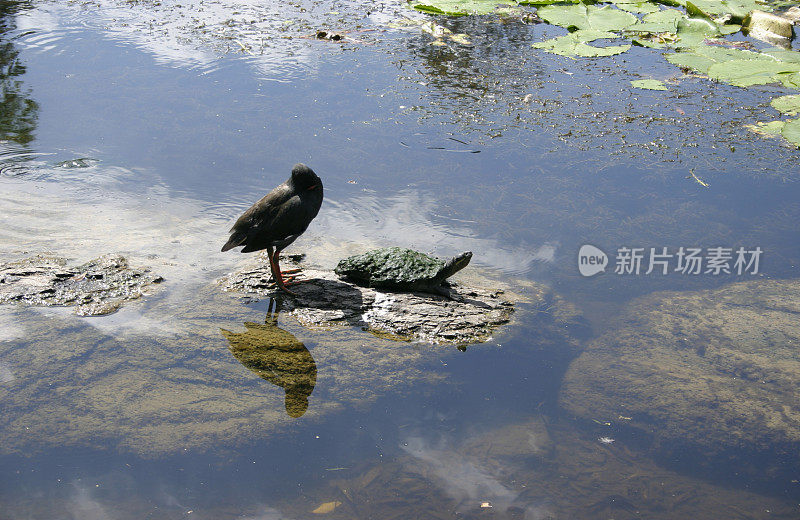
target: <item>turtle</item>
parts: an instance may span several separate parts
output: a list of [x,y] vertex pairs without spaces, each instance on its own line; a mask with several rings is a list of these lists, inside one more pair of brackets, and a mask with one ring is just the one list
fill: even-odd
[[359,285],[376,288],[383,288],[395,290],[433,293],[453,298],[444,280],[468,265],[472,257],[472,252],[467,251],[456,256],[447,261],[410,249],[398,247],[376,249],[365,253],[340,260],[334,272],[341,277],[349,279]]

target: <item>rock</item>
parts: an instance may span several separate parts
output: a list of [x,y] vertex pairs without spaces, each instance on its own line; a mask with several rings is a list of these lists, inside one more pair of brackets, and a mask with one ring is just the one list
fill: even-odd
[[[306,518],[305,513],[321,500],[340,500],[347,508],[346,518],[503,519],[627,519],[672,520],[679,518],[702,520],[761,518],[796,518],[796,502],[779,495],[762,495],[750,490],[727,486],[723,483],[665,469],[652,461],[647,450],[631,445],[602,445],[595,437],[575,429],[573,424],[561,424],[550,417],[532,416],[522,422],[503,425],[480,433],[468,431],[482,428],[486,423],[457,431],[401,433],[403,453],[388,460],[370,460],[343,470],[315,487],[308,485],[303,496],[289,502],[282,512],[292,518]],[[410,495],[414,500],[397,500]]]
[[[633,302],[617,326],[588,345],[582,355],[572,362],[565,376],[560,395],[561,406],[587,420],[606,421],[650,438],[665,460],[682,458],[685,462],[713,467],[714,460],[761,460],[754,476],[763,478],[781,465],[790,472],[799,470],[794,456],[800,446],[800,324],[797,317],[800,312],[800,281],[780,280],[735,283],[720,289],[688,293],[658,293]],[[739,473],[744,474],[751,465],[743,463]]]
[[40,306],[76,306],[76,314],[83,316],[94,316],[114,313],[123,301],[140,298],[145,287],[162,281],[161,277],[152,274],[146,269],[136,269],[129,267],[127,260],[121,255],[106,255],[76,267],[68,267],[65,259],[51,256],[38,255],[0,265],[0,303],[17,303]]
[[777,45],[786,46],[793,37],[793,24],[792,20],[775,14],[754,10],[743,20],[743,28],[746,34],[754,38]]
[[[497,327],[509,321],[514,309],[513,303],[503,298],[503,291],[455,286],[451,288],[454,298],[416,292],[389,292],[373,288],[362,287],[340,280],[334,272],[310,268],[303,271],[304,282],[291,288],[299,296],[293,300],[281,299],[282,310],[289,311],[306,326],[329,326],[337,324],[365,327],[377,334],[387,334],[396,339],[409,340],[413,339],[440,344],[466,344],[486,341]],[[223,290],[271,295],[269,266],[265,260],[261,267],[231,274],[220,280]]]
[[800,6],[794,6],[785,11],[782,16],[786,19],[789,20],[794,24],[797,24],[800,20]]

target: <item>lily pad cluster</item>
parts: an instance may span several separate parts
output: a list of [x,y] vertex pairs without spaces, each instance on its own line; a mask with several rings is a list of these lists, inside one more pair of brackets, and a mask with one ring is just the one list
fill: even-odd
[[[760,52],[747,42],[730,41],[723,38],[742,31],[756,38],[787,47],[793,33],[791,20],[767,13],[772,8],[758,0],[608,0],[602,2],[567,0],[415,0],[408,5],[425,13],[455,16],[489,14],[512,5],[536,7],[537,16],[545,22],[567,29],[567,34],[533,44],[535,48],[570,58],[601,57],[622,54],[634,46],[672,50],[666,56],[667,60],[685,70],[704,75],[713,80],[740,87],[778,83],[789,89],[800,90],[800,53],[787,48],[774,48]],[[800,118],[750,125],[751,130],[768,135],[779,135],[800,147]],[[774,100],[772,106],[787,116],[797,116],[797,96],[784,96]],[[654,79],[643,79],[632,82],[633,87],[652,90],[668,90],[664,84]]]

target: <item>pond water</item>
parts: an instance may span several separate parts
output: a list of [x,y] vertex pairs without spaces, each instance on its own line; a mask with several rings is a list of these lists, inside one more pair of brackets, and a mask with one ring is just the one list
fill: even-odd
[[[745,337],[791,351],[798,334],[789,321],[800,257],[797,150],[746,131],[744,124],[771,119],[768,103],[779,88],[741,89],[685,75],[650,49],[635,48],[621,57],[574,61],[534,50],[530,44],[561,33],[555,27],[494,18],[436,19],[471,39],[471,45],[437,45],[412,22],[429,19],[396,3],[364,6],[354,2],[299,2],[279,6],[217,2],[4,3],[0,55],[4,99],[0,131],[0,262],[49,252],[79,263],[113,251],[165,277],[160,289],[106,317],[80,318],[68,308],[0,307],[0,509],[2,518],[126,519],[131,518],[798,518],[800,505],[796,401],[792,402],[794,353],[772,365],[740,355],[741,364],[704,377],[761,378],[776,386],[755,402],[784,404],[774,437],[761,437],[750,409],[719,417],[700,409],[696,416],[653,396],[691,387],[691,378],[660,390],[618,363],[571,365],[588,345],[600,352],[651,345],[674,333],[691,339],[700,355]],[[256,259],[219,250],[239,213],[287,177],[295,162],[310,164],[325,182],[325,203],[307,232],[287,252],[305,252],[308,261],[330,269],[340,257],[376,246],[402,245],[446,257],[471,249],[473,272],[520,294],[514,319],[488,342],[465,349],[393,341],[356,328],[308,329],[286,315],[269,318],[270,300],[251,301],[220,291],[214,280]],[[614,254],[622,248],[762,249],[758,271],[692,275],[671,271],[623,275],[614,273]],[[308,406],[289,403],[280,376],[266,376],[236,354],[241,336],[247,345],[292,345],[275,363],[299,364]],[[579,382],[601,380],[607,368],[610,385],[646,388],[616,408],[605,401],[570,402],[586,393]],[[589,243],[612,257],[604,275],[580,276],[577,251]],[[666,92],[630,89],[630,80],[659,77],[672,87]],[[547,309],[526,302],[542,283],[555,296]],[[345,34],[343,42],[315,39],[318,28]],[[702,439],[735,438],[716,453]],[[650,350],[641,350],[638,357],[673,370]],[[57,165],[80,157],[94,159],[83,169]],[[714,397],[699,402],[713,410],[728,409]],[[720,313],[744,308],[737,321]],[[585,378],[574,366],[593,366]]]

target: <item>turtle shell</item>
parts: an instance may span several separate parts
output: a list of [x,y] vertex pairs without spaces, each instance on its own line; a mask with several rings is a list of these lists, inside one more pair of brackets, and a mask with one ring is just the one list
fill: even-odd
[[397,247],[392,247],[373,250],[363,254],[349,257],[340,261],[335,269],[336,275],[348,277],[358,283],[374,287],[383,287],[413,289],[427,286],[436,283],[437,277],[445,266],[445,262],[439,259],[414,250]]

